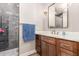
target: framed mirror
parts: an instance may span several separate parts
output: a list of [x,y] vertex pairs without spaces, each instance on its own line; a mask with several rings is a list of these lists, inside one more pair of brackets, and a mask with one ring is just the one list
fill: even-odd
[[67,4],[61,3],[55,3],[51,4],[48,8],[48,27],[51,28],[68,28],[68,11]]

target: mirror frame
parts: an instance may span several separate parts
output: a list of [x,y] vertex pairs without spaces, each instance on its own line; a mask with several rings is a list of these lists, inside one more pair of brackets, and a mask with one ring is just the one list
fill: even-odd
[[52,28],[57,29],[67,29],[69,25],[69,19],[68,21],[69,17],[68,18],[69,14],[69,10],[68,5],[67,3],[67,26],[65,27],[60,28],[58,27],[59,28],[55,27],[50,27],[49,24],[49,8],[57,3],[53,3],[49,6],[48,7],[48,28],[50,29],[54,29]]

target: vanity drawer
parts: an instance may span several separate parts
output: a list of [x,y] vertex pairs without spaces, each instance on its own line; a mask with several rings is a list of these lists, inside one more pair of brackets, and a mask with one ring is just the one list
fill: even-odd
[[60,48],[60,54],[58,55],[63,56],[77,56],[77,53],[72,52],[62,48]]
[[55,45],[56,45],[56,39],[52,37],[49,37],[49,43]]
[[43,36],[42,37],[42,41],[44,41],[48,43],[56,45],[56,41],[53,37]]
[[59,40],[60,44],[60,48],[61,47],[71,51],[77,52],[77,43],[75,42],[63,40]]
[[41,36],[41,40],[45,41],[49,39],[48,38],[47,36]]

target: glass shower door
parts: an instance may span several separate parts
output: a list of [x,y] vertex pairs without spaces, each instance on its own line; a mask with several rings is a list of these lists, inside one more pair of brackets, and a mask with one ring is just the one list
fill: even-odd
[[[1,15],[0,18],[0,51],[4,51],[4,50],[8,49],[8,25],[7,20],[3,20],[3,15]],[[6,17],[6,19],[7,19],[7,18]]]
[[[14,55],[18,55],[18,49],[19,45],[18,47],[19,43],[18,44],[19,40],[19,37],[18,39],[19,35],[18,32],[19,34],[19,23],[18,25],[19,21],[19,6],[18,8],[19,4],[17,3],[4,3],[0,4],[0,11],[1,9],[0,17],[0,30],[4,32],[0,32],[0,41],[1,39],[0,44],[0,55],[9,55],[7,56],[11,55],[9,56]],[[2,53],[5,52],[5,54]],[[8,52],[9,52],[9,53],[8,54]]]

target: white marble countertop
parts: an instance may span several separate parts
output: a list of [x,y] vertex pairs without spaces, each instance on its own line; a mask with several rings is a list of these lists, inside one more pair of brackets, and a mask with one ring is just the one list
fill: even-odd
[[79,42],[79,32],[64,32],[67,34],[65,35],[60,34],[63,32],[59,32],[58,36],[57,34],[52,34],[52,32],[50,31],[36,31],[36,34],[47,36],[52,37],[64,39],[74,41]]

